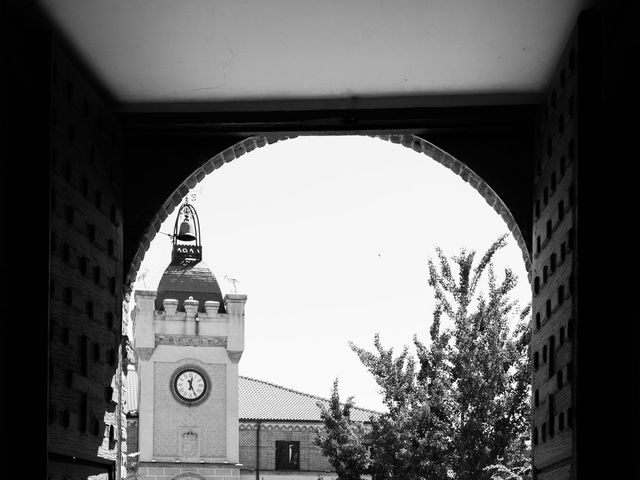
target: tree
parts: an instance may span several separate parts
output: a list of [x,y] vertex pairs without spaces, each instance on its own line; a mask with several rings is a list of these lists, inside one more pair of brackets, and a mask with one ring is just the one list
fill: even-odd
[[[516,279],[510,269],[505,269],[503,281],[498,282],[492,263],[493,255],[507,243],[502,235],[485,253],[478,264],[474,266],[475,252],[462,251],[452,259],[457,269],[457,278],[453,276],[451,265],[441,250],[437,249],[438,263],[429,260],[429,285],[433,288],[436,301],[435,318],[445,315],[452,322],[450,350],[446,352],[451,366],[450,388],[457,413],[451,420],[455,438],[449,457],[451,468],[458,480],[490,478],[490,472],[483,469],[501,459],[511,462],[514,454],[512,450],[515,440],[528,432],[530,371],[527,352],[529,339],[528,326],[529,306],[517,315],[518,303],[510,299],[510,293],[516,285]],[[487,273],[486,294],[479,290],[484,273]],[[510,331],[509,322],[515,315],[518,319],[514,332]]]
[[370,460],[368,448],[364,441],[365,435],[364,428],[361,423],[351,421],[349,417],[350,410],[353,406],[353,398],[349,397],[345,403],[341,405],[338,390],[338,380],[335,379],[329,404],[317,403],[321,410],[321,416],[326,428],[320,431],[314,439],[314,444],[320,447],[324,455],[328,458],[330,463],[337,473],[339,480],[360,480],[363,474],[367,471]]
[[[433,290],[436,303],[430,328],[430,342],[427,346],[414,336],[417,358],[410,355],[407,347],[396,358],[392,349],[384,349],[377,334],[374,339],[375,353],[349,344],[378,383],[387,411],[372,419],[371,429],[367,436],[372,454],[368,471],[375,480],[427,478],[431,480],[450,478],[463,480],[478,479],[527,478],[529,458],[528,432],[529,408],[528,307],[518,314],[518,304],[509,298],[517,282],[511,270],[505,269],[503,281],[498,281],[492,263],[495,253],[506,244],[504,236],[497,239],[474,267],[475,252],[463,250],[450,260],[437,248],[437,261],[428,260],[428,283]],[[512,332],[508,323],[513,320],[517,324]],[[448,320],[450,327],[442,328],[442,320]],[[325,422],[328,432],[333,427]]]
[[421,362],[418,366],[406,347],[398,357],[394,358],[393,349],[384,349],[377,334],[373,341],[378,353],[371,353],[350,343],[351,348],[357,353],[361,361],[373,375],[381,389],[383,401],[388,411],[372,419],[368,441],[371,445],[372,459],[369,472],[374,480],[382,480],[420,478],[440,478],[446,474],[446,452],[451,441],[449,428],[442,420],[448,413],[447,397],[434,393],[441,391],[435,388],[433,397],[428,395],[428,379],[433,380],[435,384],[441,376],[441,372],[426,368],[426,362]]

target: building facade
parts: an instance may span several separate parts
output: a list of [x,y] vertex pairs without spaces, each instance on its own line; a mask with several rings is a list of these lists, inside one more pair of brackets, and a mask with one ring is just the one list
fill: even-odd
[[[236,293],[223,296],[214,274],[203,262],[197,215],[190,205],[184,204],[179,211],[174,232],[172,259],[160,280],[157,291],[139,290],[135,292],[135,308],[132,313],[136,365],[128,367],[126,405],[129,445],[128,476],[133,478],[163,480],[241,477],[266,480],[284,474],[290,477],[331,476],[332,468],[313,440],[322,424],[318,404],[327,400],[259,380],[239,376],[238,367],[244,348],[244,306],[248,296]],[[367,422],[372,411],[354,408],[351,414],[354,420]],[[185,236],[180,240],[182,231],[194,233]],[[185,219],[178,230],[178,220]]]
[[[426,141],[445,150],[475,172],[477,177],[453,163],[449,168],[481,192],[501,216],[513,215],[512,231],[522,230],[533,278],[542,278],[531,309],[542,318],[532,337],[532,361],[551,347],[562,350],[551,368],[541,367],[532,383],[540,398],[530,427],[540,440],[534,449],[534,471],[538,478],[562,480],[581,477],[638,478],[637,441],[611,441],[638,436],[640,417],[634,409],[612,417],[614,404],[597,394],[615,388],[616,396],[632,406],[639,403],[637,347],[640,325],[633,321],[635,284],[628,261],[609,261],[624,252],[632,259],[636,240],[628,220],[635,218],[633,176],[628,173],[636,155],[635,82],[629,71],[629,52],[635,51],[637,3],[599,1],[580,4],[566,21],[576,34],[555,38],[569,50],[560,58],[560,48],[542,52],[540,59],[552,58],[557,70],[530,96],[496,87],[497,98],[483,90],[453,90],[454,96],[418,92],[410,98],[400,81],[386,96],[357,95],[367,78],[355,79],[351,91],[333,92],[325,98],[276,98],[265,104],[254,96],[240,95],[231,109],[225,102],[200,103],[177,113],[173,96],[148,111],[124,97],[120,88],[106,82],[105,73],[94,63],[110,55],[93,58],[77,54],[83,46],[93,44],[96,32],[109,24],[101,15],[76,38],[51,16],[49,7],[65,8],[66,3],[7,0],[2,11],[3,58],[3,206],[6,218],[5,270],[9,275],[3,352],[8,366],[20,359],[22,372],[34,380],[31,393],[20,398],[22,411],[28,412],[31,425],[24,429],[24,415],[8,415],[12,463],[30,467],[27,476],[47,479],[119,478],[119,439],[109,449],[99,448],[119,420],[116,403],[100,397],[118,374],[119,360],[80,373],[81,344],[75,342],[75,335],[84,335],[99,347],[100,358],[120,345],[123,306],[127,307],[138,267],[163,218],[177,206],[190,188],[216,169],[250,151],[291,136],[333,133],[385,135],[392,142],[421,151]],[[84,388],[100,425],[98,436],[78,429]],[[79,248],[100,267],[100,282],[73,265]],[[181,69],[177,78],[191,78],[168,50],[152,62],[129,62],[144,69],[164,59],[169,69]],[[544,267],[551,269],[553,254],[562,259],[562,244],[576,248],[563,266],[544,281]],[[140,22],[130,21],[129,3],[108,6],[140,38]],[[286,9],[277,30],[305,23],[306,15]],[[422,51],[411,55],[406,67],[438,69]],[[556,280],[569,278],[571,297],[562,295]],[[549,8],[541,25],[556,24],[558,11]],[[405,22],[387,22],[391,33],[404,33]],[[360,26],[370,27],[361,14],[375,9],[354,9]],[[477,18],[478,27],[487,30],[486,18],[503,18],[486,14]],[[67,11],[70,19],[86,18],[89,8],[81,12]],[[15,398],[5,394],[6,412],[15,409]],[[558,191],[572,194],[559,210]],[[566,171],[561,191],[553,179]],[[421,18],[422,11],[411,9],[406,18]],[[212,45],[224,49],[223,39],[212,37]],[[145,22],[153,32],[162,32],[151,19]],[[371,42],[372,59],[382,52]],[[26,284],[30,288],[27,311],[24,300]],[[286,54],[299,44],[282,45]],[[64,243],[72,247],[67,264]],[[565,170],[571,156],[575,169]],[[457,14],[470,10],[460,3]],[[555,436],[548,435],[553,421]],[[25,336],[30,352],[25,356]]]

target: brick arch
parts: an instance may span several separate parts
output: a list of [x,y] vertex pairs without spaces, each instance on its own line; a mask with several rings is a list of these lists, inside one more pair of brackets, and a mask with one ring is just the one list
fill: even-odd
[[204,476],[196,472],[184,472],[173,476],[170,480],[206,480],[208,479]]
[[[163,222],[181,203],[190,190],[215,170],[241,156],[258,148],[284,140],[296,138],[295,136],[271,137],[259,136],[254,136],[241,141],[226,149],[211,158],[193,172],[169,197],[161,207],[142,237],[125,280],[125,289],[127,296],[130,292],[145,254]],[[522,253],[522,257],[528,274],[529,281],[531,281],[531,258],[526,242],[518,225],[510,210],[493,189],[478,175],[462,162],[438,147],[423,139],[411,134],[390,134],[386,135],[368,135],[372,138],[377,138],[401,145],[423,154],[446,167],[459,176],[479,193],[503,220],[514,237]]]

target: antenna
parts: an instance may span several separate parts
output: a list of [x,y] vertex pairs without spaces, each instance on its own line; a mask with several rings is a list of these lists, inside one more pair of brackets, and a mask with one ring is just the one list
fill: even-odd
[[236,284],[239,283],[239,280],[229,277],[226,275],[225,274],[224,279],[233,284],[234,292],[234,293],[238,293],[237,292]]
[[149,272],[149,270],[145,267],[144,267],[141,273],[138,275],[137,282],[142,282],[142,285],[145,290],[147,287],[146,281],[146,277]]

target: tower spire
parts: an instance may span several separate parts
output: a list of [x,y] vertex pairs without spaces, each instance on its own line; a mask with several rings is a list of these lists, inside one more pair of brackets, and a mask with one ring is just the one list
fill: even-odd
[[172,264],[186,265],[202,261],[202,250],[200,224],[198,215],[194,207],[185,198],[185,202],[180,206],[174,226],[174,231],[172,237]]

